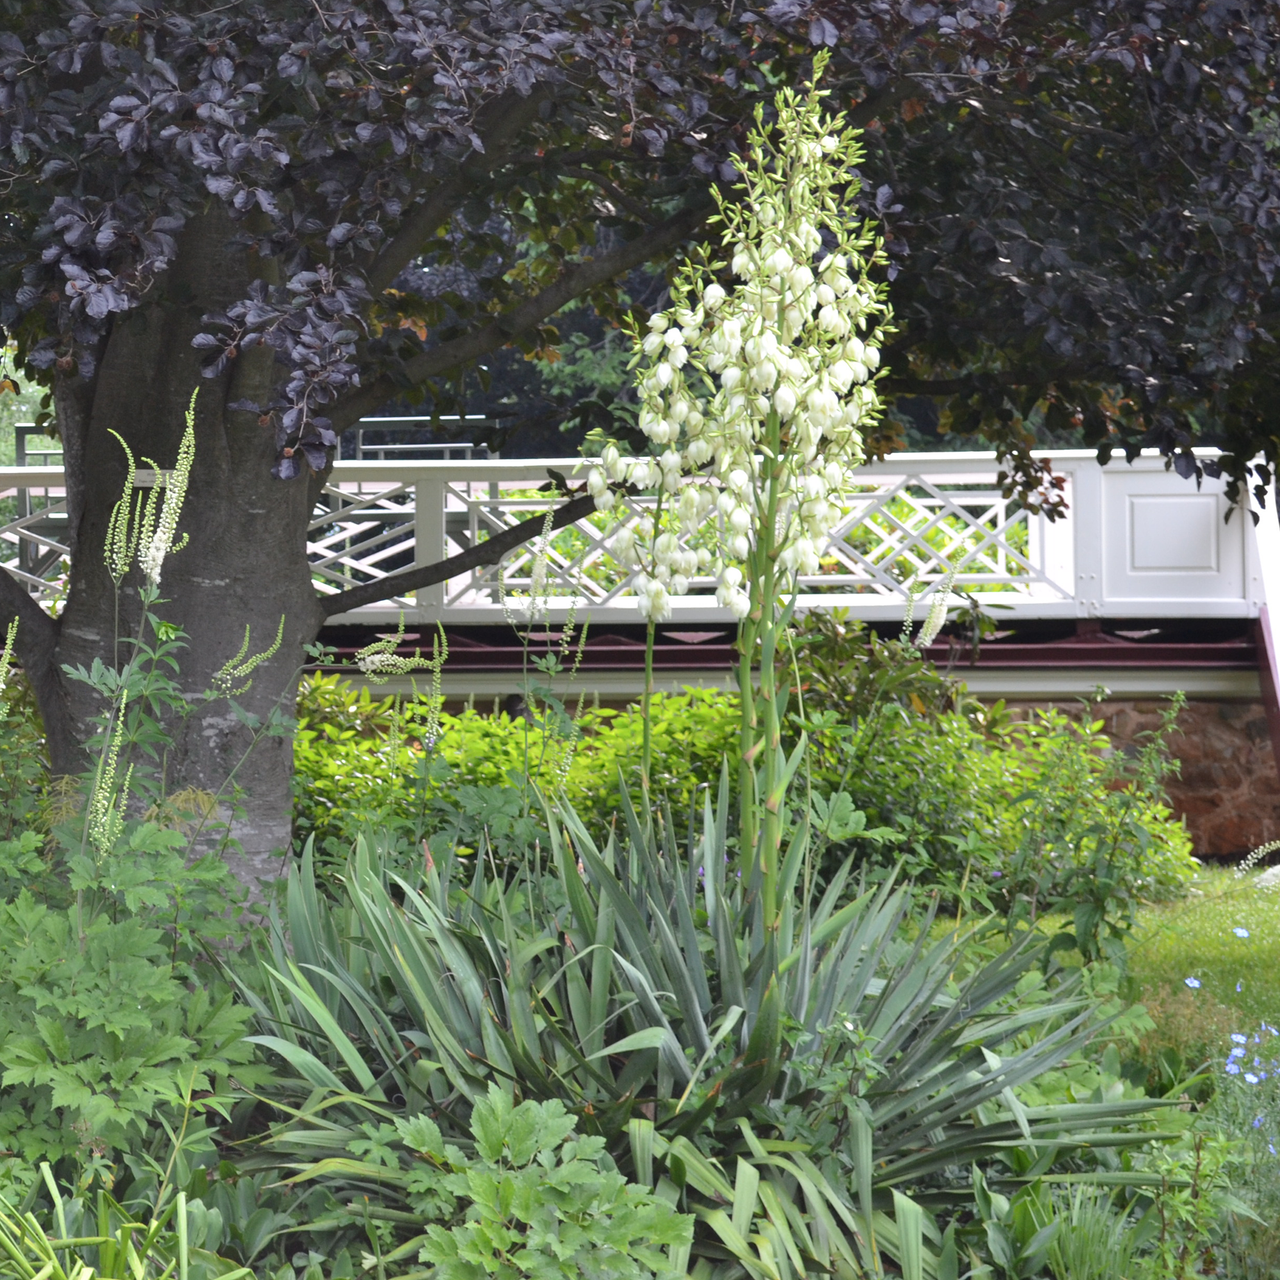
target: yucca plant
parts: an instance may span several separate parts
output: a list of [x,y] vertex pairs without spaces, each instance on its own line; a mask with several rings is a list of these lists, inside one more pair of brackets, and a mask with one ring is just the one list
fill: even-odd
[[971,1203],[969,1163],[987,1163],[990,1178],[1044,1172],[1072,1150],[1145,1142],[1151,1135],[1123,1125],[1152,1106],[1144,1099],[1025,1108],[1014,1091],[1069,1058],[1095,1030],[1089,1003],[1069,982],[1050,993],[1040,976],[1041,951],[1030,939],[973,968],[954,932],[935,938],[930,913],[913,923],[909,890],[888,883],[852,896],[848,865],[819,892],[809,880],[803,824],[780,866],[778,928],[766,930],[757,886],[729,872],[727,777],[685,851],[677,850],[670,818],[643,824],[628,809],[626,840],[599,848],[567,806],[549,806],[549,868],[527,867],[505,882],[477,858],[467,872],[455,857],[428,865],[420,885],[382,875],[378,856],[361,843],[348,866],[342,903],[332,906],[315,888],[309,856],[293,874],[270,951],[241,982],[263,1028],[257,1042],[278,1052],[298,1074],[292,1093],[276,1098],[287,1115],[257,1157],[329,1185],[339,1204],[368,1203],[387,1221],[421,1229],[407,1209],[414,1165],[393,1127],[395,1119],[425,1113],[461,1132],[470,1107],[498,1079],[526,1099],[559,1099],[578,1114],[583,1131],[600,1134],[620,1169],[699,1214],[691,1261],[697,1275],[771,1277],[825,1273],[883,1276],[882,1252],[907,1276],[946,1276],[956,1252],[936,1221]]

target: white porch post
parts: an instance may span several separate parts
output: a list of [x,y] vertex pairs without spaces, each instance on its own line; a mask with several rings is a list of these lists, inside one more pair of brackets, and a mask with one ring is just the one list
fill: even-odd
[[[415,488],[415,567],[422,567],[437,563],[445,558],[447,553],[445,500],[446,502],[446,483],[443,479],[425,478],[417,481]],[[419,622],[434,621],[439,618],[445,599],[445,583],[441,582],[419,590],[415,594]]]

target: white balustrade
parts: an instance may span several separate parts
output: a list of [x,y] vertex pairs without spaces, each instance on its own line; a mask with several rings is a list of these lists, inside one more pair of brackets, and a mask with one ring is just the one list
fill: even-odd
[[[859,469],[859,485],[822,555],[822,572],[799,583],[799,607],[841,607],[866,620],[901,618],[911,578],[932,590],[953,567],[960,587],[1003,619],[1086,617],[1258,617],[1267,597],[1265,578],[1280,575],[1280,565],[1266,564],[1249,515],[1237,511],[1228,522],[1223,482],[1206,479],[1199,488],[1168,470],[1157,455],[1099,467],[1091,451],[1053,451],[1053,470],[1065,478],[1066,517],[1052,522],[999,492],[993,453],[899,454]],[[329,594],[456,554],[513,525],[547,511],[561,499],[542,488],[553,470],[571,480],[582,474],[582,459],[478,460],[336,462],[307,536],[317,590]],[[509,553],[502,565],[478,568],[419,592],[333,617],[332,622],[392,622],[401,611],[414,626],[441,620],[467,625],[525,616],[536,556],[546,556],[545,615],[550,622],[589,615],[595,620],[635,621],[639,618],[629,573],[610,556],[608,536],[618,513],[586,519]],[[56,597],[65,574],[65,524],[60,467],[0,468],[0,562],[43,601]],[[694,578],[689,595],[673,599],[673,621],[727,622],[730,615],[716,605],[711,578]],[[625,499],[625,519],[637,520],[652,499]],[[1272,583],[1272,612],[1280,623],[1280,583]],[[691,539],[693,545],[715,538],[710,526]]]

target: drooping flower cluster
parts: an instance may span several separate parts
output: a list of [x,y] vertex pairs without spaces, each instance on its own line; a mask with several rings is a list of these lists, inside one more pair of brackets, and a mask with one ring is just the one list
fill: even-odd
[[[640,570],[635,583],[645,617],[662,620],[699,570],[716,574],[719,602],[741,618],[751,609],[742,568],[766,518],[774,521],[778,565],[787,574],[815,575],[826,539],[842,515],[841,498],[851,487],[851,471],[862,458],[862,428],[876,420],[881,408],[874,384],[887,317],[883,286],[872,283],[867,271],[884,260],[881,243],[851,212],[861,154],[855,132],[822,111],[822,93],[812,87],[804,97],[786,89],[777,96],[777,124],[768,131],[758,109],[734,202],[718,196],[726,262],[688,262],[672,286],[672,305],[635,334],[640,428],[655,449],[649,456],[625,457],[611,443],[588,475],[588,487],[601,511],[614,507],[616,483],[659,493],[655,511],[615,535],[611,551],[621,563]],[[715,512],[721,533],[716,546],[695,551],[680,542],[705,526]],[[777,506],[767,512],[765,478],[782,467]],[[728,290],[715,279],[728,266],[736,280]]]

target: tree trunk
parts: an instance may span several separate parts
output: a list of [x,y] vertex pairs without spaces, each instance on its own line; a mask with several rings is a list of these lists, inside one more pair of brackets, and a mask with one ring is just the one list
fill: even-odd
[[[249,627],[251,654],[268,649],[284,616],[284,638],[277,654],[253,671],[251,688],[236,698],[237,705],[263,719],[276,707],[291,714],[303,647],[314,639],[322,621],[305,554],[306,531],[317,486],[314,481],[279,482],[269,474],[275,454],[274,434],[249,413],[226,411],[226,404],[243,397],[265,402],[280,368],[265,349],[251,350],[218,379],[203,379],[191,338],[202,328],[201,316],[246,295],[250,255],[230,241],[236,230],[220,213],[195,220],[182,236],[178,261],[140,308],[115,319],[91,387],[70,388],[56,398],[68,465],[68,494],[75,551],[68,598],[59,624],[55,658],[58,666],[115,662],[117,599],[103,556],[108,520],[126,479],[125,453],[110,431],[119,432],[139,460],[150,457],[163,469],[173,467],[191,394],[197,387],[195,464],[178,528],[190,542],[163,564],[159,615],[189,634],[177,681],[196,709],[170,727],[175,736],[165,781],[169,794],[189,786],[227,796],[236,791],[242,813],[232,824],[241,852],[229,855],[235,872],[250,887],[277,876],[290,834],[291,739],[265,736],[242,761],[254,737],[224,700],[202,701],[215,673],[239,652]],[[46,716],[69,717],[75,735],[83,742],[102,706],[90,687],[61,677],[62,706],[44,698]],[[120,634],[136,635],[141,577],[135,566],[119,594]],[[59,770],[84,766],[80,762],[54,761]]]

